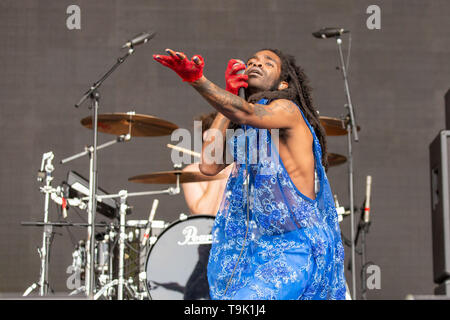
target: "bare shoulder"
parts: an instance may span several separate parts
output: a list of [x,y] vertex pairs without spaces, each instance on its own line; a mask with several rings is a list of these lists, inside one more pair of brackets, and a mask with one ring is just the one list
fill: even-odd
[[290,119],[291,123],[290,128],[300,127],[304,130],[307,129],[309,130],[307,125],[300,111],[298,106],[293,101],[286,99],[276,99],[270,103],[274,111],[281,111],[284,115]]
[[296,114],[300,114],[300,113],[296,104],[290,100],[286,99],[277,99],[272,101],[269,105],[273,111],[279,110],[282,111],[295,115]]

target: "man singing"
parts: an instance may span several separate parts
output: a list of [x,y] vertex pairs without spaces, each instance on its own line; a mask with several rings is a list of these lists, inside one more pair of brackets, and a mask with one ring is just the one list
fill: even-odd
[[[167,49],[168,56],[154,55],[155,60],[172,69],[185,81],[192,86],[219,112],[211,127],[222,132],[222,145],[233,144],[235,164],[229,178],[213,229],[213,241],[208,264],[208,277],[211,299],[345,299],[344,255],[337,215],[326,173],[328,167],[325,134],[313,105],[306,77],[301,68],[296,66],[294,58],[274,49],[263,50],[256,53],[247,61],[247,66],[234,59],[230,60],[225,74],[226,90],[221,89],[203,75],[204,59],[198,54],[190,60],[182,53]],[[206,175],[215,175],[228,165],[222,161],[211,161],[210,144],[218,142],[212,138],[204,142],[200,170]],[[244,136],[226,140],[226,130],[232,121],[245,130]],[[255,162],[249,160],[249,155],[264,148],[268,156]],[[279,129],[279,141],[278,145],[267,129]],[[237,94],[240,87],[245,87],[246,99],[240,98]],[[236,154],[244,153],[245,161],[236,161]],[[316,173],[319,184],[319,191],[314,189]],[[236,74],[240,70],[245,70],[245,74]],[[252,132],[252,136],[247,136],[247,132]]]

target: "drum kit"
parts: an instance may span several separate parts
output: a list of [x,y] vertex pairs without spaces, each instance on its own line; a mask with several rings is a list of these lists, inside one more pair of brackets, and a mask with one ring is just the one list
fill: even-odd
[[[93,283],[94,299],[176,299],[209,299],[209,289],[206,274],[206,269],[212,238],[211,232],[214,221],[214,215],[189,215],[181,214],[179,219],[171,223],[154,219],[159,200],[155,198],[148,220],[128,220],[128,216],[132,211],[126,200],[131,197],[164,194],[175,195],[180,194],[180,184],[201,182],[228,178],[224,175],[206,176],[199,172],[183,171],[175,165],[175,170],[155,172],[129,177],[130,182],[145,184],[176,185],[165,190],[138,192],[131,193],[123,189],[117,194],[108,194],[101,189],[97,191],[97,208],[96,212],[111,219],[111,223],[96,223],[94,227],[95,232],[93,273],[95,279]],[[48,152],[43,155],[41,169],[38,174],[38,180],[46,183],[40,188],[45,197],[44,221],[36,222],[22,222],[22,225],[44,227],[43,246],[38,250],[41,258],[41,272],[39,282],[33,284],[25,291],[24,296],[28,295],[39,286],[41,296],[47,295],[49,286],[48,281],[49,252],[53,227],[89,227],[89,223],[50,222],[48,218],[49,203],[50,199],[62,207],[61,213],[66,219],[68,206],[77,207],[85,211],[88,207],[89,181],[70,171],[67,183],[55,188],[51,186],[54,156],[53,152]],[[169,135],[179,126],[158,117],[127,112],[127,113],[98,114],[98,131],[116,136],[115,140],[96,147],[100,149],[118,142],[130,141],[132,137],[151,137]],[[89,253],[88,240],[80,240],[72,253],[72,264],[69,268],[73,282],[71,295],[86,294],[86,286],[81,284],[88,278]],[[346,135],[345,122],[336,118],[319,117],[328,135]],[[330,166],[336,166],[347,162],[346,156],[333,153],[329,153],[328,158]],[[81,119],[81,124],[86,128],[92,129],[92,117]],[[65,159],[60,163],[66,163],[88,153],[86,151]],[[168,147],[194,155],[193,151],[170,145]],[[341,218],[348,213],[339,210]]]
[[[155,32],[146,32],[136,36],[121,47],[127,50],[126,54],[120,56],[101,78],[92,84],[75,105],[76,109],[89,100],[92,115],[81,120],[81,124],[93,132],[93,143],[81,152],[59,161],[64,164],[84,156],[89,156],[89,180],[72,171],[69,172],[67,182],[57,187],[52,186],[55,156],[52,151],[43,154],[38,180],[44,185],[39,188],[45,197],[43,222],[22,222],[23,225],[43,227],[42,245],[38,250],[41,262],[39,280],[27,288],[23,295],[26,296],[39,287],[39,296],[48,295],[49,284],[48,278],[50,245],[53,239],[53,227],[86,227],[87,238],[78,242],[72,254],[73,261],[67,270],[71,274],[66,283],[72,294],[84,294],[91,299],[208,299],[209,295],[206,268],[212,238],[211,233],[214,217],[197,215],[187,216],[183,214],[177,221],[170,223],[154,220],[159,201],[154,199],[148,220],[129,220],[128,216],[133,210],[128,204],[128,198],[140,196],[153,196],[161,194],[180,195],[180,184],[200,182],[228,178],[221,175],[210,177],[197,172],[183,171],[180,164],[174,164],[174,170],[157,172],[130,177],[129,181],[137,183],[175,185],[162,190],[137,192],[120,191],[116,194],[109,194],[97,186],[97,151],[118,143],[128,142],[134,137],[153,137],[169,135],[179,127],[171,122],[154,116],[138,114],[134,112],[99,114],[100,100],[99,88],[110,75],[134,53],[136,47],[148,42],[155,36]],[[335,166],[348,161],[350,170],[350,210],[353,221],[352,163],[350,134],[357,134],[351,104],[349,99],[350,113],[344,120],[326,117],[319,118],[328,136],[347,135],[349,139],[349,158],[338,154],[329,154],[329,166]],[[68,206],[87,211],[87,223],[49,222],[49,209],[50,201],[57,203],[61,209],[62,218],[66,219]],[[115,136],[114,140],[98,145],[98,131]],[[110,223],[97,223],[95,219],[97,213],[112,219]],[[195,152],[176,146],[166,145],[171,148],[198,157]],[[336,200],[336,205],[341,217],[345,214],[338,205]]]
[[[214,220],[214,215],[180,215],[179,219],[171,223],[154,220],[159,201],[154,199],[148,220],[129,220],[128,216],[133,210],[128,204],[128,198],[140,196],[154,196],[159,194],[180,195],[180,184],[200,182],[228,178],[221,175],[210,177],[197,172],[183,171],[180,164],[174,164],[174,170],[156,172],[130,177],[129,181],[136,183],[164,185],[173,185],[164,190],[133,192],[121,190],[116,194],[109,194],[97,186],[97,151],[118,143],[128,142],[134,137],[153,137],[169,135],[179,127],[171,122],[154,116],[138,114],[134,112],[103,114],[98,113],[100,101],[99,87],[134,52],[136,47],[148,42],[155,36],[155,32],[145,32],[128,41],[123,47],[128,52],[116,59],[116,63],[97,81],[92,84],[75,105],[78,109],[85,101],[91,101],[92,116],[80,120],[83,126],[93,131],[93,144],[79,153],[64,159],[59,163],[64,164],[84,156],[89,156],[89,180],[70,170],[66,184],[56,187],[52,186],[55,156],[52,151],[43,154],[38,180],[42,183],[40,190],[45,196],[43,222],[22,222],[22,225],[43,227],[42,245],[38,250],[41,262],[39,280],[27,288],[23,295],[26,296],[39,287],[39,296],[46,296],[50,287],[48,279],[50,245],[53,239],[53,227],[86,227],[87,238],[78,242],[72,254],[72,265],[68,268],[71,274],[66,283],[72,294],[84,294],[91,299],[209,299],[209,294],[206,269],[212,239],[211,231]],[[336,166],[348,162],[349,172],[350,212],[340,205],[335,196],[335,202],[340,222],[345,215],[351,216],[351,239],[355,239],[353,221],[353,187],[352,134],[357,142],[359,128],[355,122],[341,46],[341,38],[337,37],[342,72],[345,83],[348,114],[341,119],[320,116],[320,120],[328,136],[348,136],[348,157],[338,154],[328,153],[329,166]],[[62,218],[67,219],[67,207],[78,208],[87,212],[87,223],[49,222],[49,209],[50,201],[57,203],[61,209]],[[355,244],[352,240],[352,292],[355,293]],[[98,145],[98,132],[115,136],[114,140]],[[200,158],[199,154],[193,151],[168,144],[167,147]],[[98,223],[94,220],[97,213],[111,219],[111,223]]]

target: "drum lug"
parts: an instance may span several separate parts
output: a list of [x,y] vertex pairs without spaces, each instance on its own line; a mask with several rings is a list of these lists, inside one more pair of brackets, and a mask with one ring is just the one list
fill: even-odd
[[187,219],[188,217],[186,214],[182,213],[181,213],[179,217],[179,220],[183,221]]
[[157,239],[157,237],[155,236],[151,236],[153,237],[150,237],[149,241],[150,245],[152,245],[156,243]]
[[147,279],[147,274],[144,270],[143,272],[139,273],[139,280],[142,281],[146,281]]

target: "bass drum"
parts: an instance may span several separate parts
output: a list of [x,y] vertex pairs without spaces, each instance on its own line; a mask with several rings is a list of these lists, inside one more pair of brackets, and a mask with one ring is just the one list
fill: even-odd
[[215,217],[208,215],[196,215],[181,219],[176,221],[167,227],[160,235],[148,253],[146,265],[147,288],[150,299],[159,300],[187,300],[210,299],[209,294],[209,287],[207,279],[207,266],[212,240],[211,232],[214,222]]

